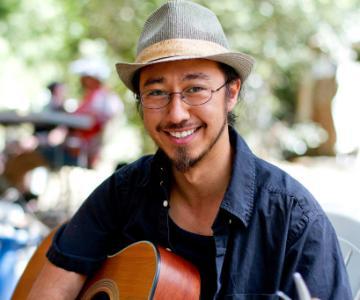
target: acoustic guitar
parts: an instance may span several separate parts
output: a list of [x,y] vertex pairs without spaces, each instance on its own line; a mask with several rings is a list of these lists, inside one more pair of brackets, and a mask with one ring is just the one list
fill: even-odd
[[[119,300],[128,299],[169,299],[173,300],[182,299],[199,299],[200,293],[200,277],[197,269],[187,261],[171,252],[161,247],[157,247],[153,244],[147,241],[141,241],[130,245],[114,255],[107,258],[102,266],[93,277],[88,278],[78,297],[80,300],[101,299]],[[26,299],[37,276],[41,270],[46,260],[46,253],[49,248],[55,229],[41,244],[33,255],[17,285],[12,298],[14,300],[22,300]]]

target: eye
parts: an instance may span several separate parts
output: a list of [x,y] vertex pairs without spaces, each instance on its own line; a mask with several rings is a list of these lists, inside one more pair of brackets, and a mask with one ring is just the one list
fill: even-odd
[[146,92],[143,94],[147,97],[160,97],[167,96],[167,92],[162,90],[151,90]]
[[187,88],[184,92],[187,94],[201,93],[202,92],[205,90],[206,90],[206,88],[198,86],[195,86]]

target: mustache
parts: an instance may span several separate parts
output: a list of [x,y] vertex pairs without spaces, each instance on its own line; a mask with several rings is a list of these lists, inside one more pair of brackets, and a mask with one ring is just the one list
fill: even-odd
[[173,123],[159,124],[156,128],[157,131],[168,130],[178,130],[184,128],[197,127],[201,126],[201,125],[190,122],[189,122],[186,120],[185,120],[178,123]]

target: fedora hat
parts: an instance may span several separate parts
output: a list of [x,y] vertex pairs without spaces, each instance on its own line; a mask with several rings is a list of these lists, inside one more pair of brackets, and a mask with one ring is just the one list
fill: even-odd
[[115,65],[119,76],[123,82],[130,90],[135,91],[132,80],[135,74],[138,70],[146,66],[163,62],[167,62],[188,59],[206,59],[226,64],[232,67],[239,75],[243,83],[250,73],[254,63],[254,59],[250,56],[240,52],[230,51],[227,40],[220,23],[214,13],[208,9],[200,5],[190,1],[180,0],[169,1],[156,10],[146,21],[138,42],[136,59],[134,63],[128,63],[120,62]]

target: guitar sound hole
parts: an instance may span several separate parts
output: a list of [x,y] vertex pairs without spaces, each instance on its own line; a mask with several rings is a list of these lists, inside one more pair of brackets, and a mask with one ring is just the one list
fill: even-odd
[[109,295],[105,292],[99,292],[95,294],[91,299],[92,300],[110,300],[110,299]]

